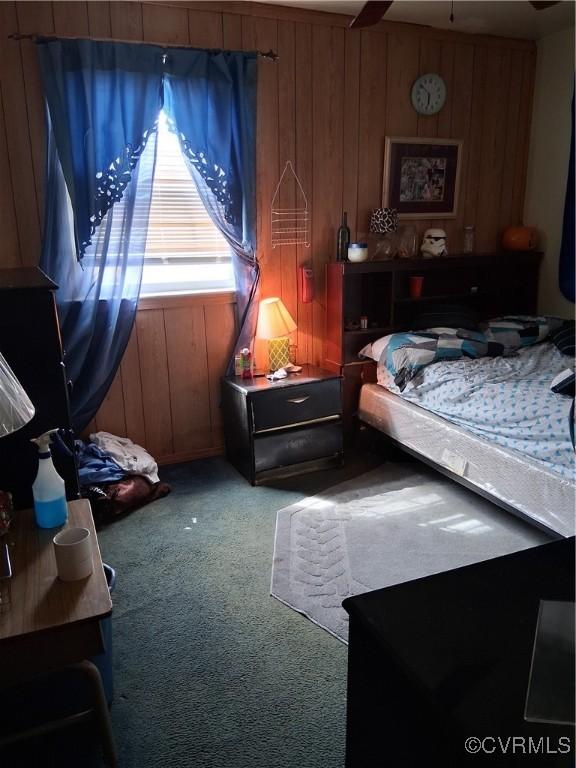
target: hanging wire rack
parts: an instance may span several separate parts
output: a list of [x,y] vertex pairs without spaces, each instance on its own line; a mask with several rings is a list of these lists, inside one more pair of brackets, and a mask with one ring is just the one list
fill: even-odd
[[[271,207],[271,235],[272,247],[292,245],[303,245],[310,248],[309,233],[309,219],[308,202],[302,186],[294,170],[291,161],[287,161],[273,196]],[[280,202],[280,191],[284,184],[287,188],[291,181],[296,183],[294,199],[294,207],[281,207]]]

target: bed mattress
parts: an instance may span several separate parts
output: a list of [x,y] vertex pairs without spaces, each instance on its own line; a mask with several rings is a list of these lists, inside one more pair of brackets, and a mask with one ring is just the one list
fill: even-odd
[[[542,343],[504,357],[450,360],[429,365],[403,390],[402,397],[487,440],[536,460],[566,479],[575,481],[576,463],[569,432],[571,398],[554,393],[550,388],[551,380],[572,362],[550,343]],[[378,371],[378,382],[394,393],[399,392],[385,366],[381,361]]]
[[576,528],[574,523],[576,494],[574,480],[562,476],[545,466],[543,462],[487,440],[389,391],[379,384],[369,384],[362,387],[359,406],[359,416],[362,421],[385,433],[420,456],[462,477],[468,484],[498,499],[540,525],[563,536],[573,536]]

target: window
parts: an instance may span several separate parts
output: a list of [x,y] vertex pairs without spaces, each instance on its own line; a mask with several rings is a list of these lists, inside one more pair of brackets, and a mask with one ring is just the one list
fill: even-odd
[[212,221],[205,209],[181,152],[178,137],[169,131],[165,115],[161,111],[158,125],[157,154],[142,280],[141,295],[203,291],[233,290],[234,279],[229,245]]

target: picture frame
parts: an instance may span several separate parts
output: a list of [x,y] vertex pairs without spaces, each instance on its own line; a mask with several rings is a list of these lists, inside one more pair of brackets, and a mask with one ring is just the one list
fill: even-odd
[[382,207],[397,209],[399,219],[414,219],[455,218],[457,214],[458,199],[460,187],[460,173],[463,142],[457,139],[424,138],[419,137],[386,137],[384,163],[382,198]]

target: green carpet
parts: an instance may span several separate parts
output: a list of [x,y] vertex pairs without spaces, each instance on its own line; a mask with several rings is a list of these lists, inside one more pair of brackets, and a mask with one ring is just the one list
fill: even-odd
[[112,717],[122,768],[187,768],[342,768],[344,760],[346,674],[346,649],[340,642],[269,595],[276,510],[376,466],[378,459],[361,455],[348,461],[344,469],[314,473],[266,487],[252,488],[227,462],[218,458],[163,468],[160,476],[174,488],[171,495],[104,527],[98,534],[103,558],[117,570],[113,617],[115,694]]

